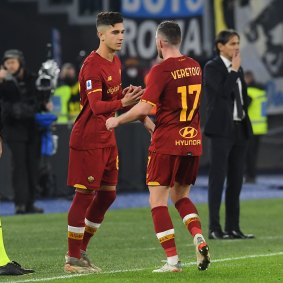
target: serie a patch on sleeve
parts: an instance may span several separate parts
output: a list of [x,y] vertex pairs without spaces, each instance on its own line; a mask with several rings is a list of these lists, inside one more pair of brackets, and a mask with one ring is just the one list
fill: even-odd
[[86,88],[87,90],[91,90],[92,88],[92,81],[91,80],[87,80],[86,83]]

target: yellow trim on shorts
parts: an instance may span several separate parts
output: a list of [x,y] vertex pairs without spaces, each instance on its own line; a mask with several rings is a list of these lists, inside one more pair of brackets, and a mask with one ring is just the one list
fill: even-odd
[[141,100],[141,101],[149,104],[153,106],[156,106],[156,104],[152,102],[142,99]]
[[148,182],[147,185],[152,186],[158,186],[161,184],[159,182],[153,181],[152,182]]
[[80,184],[75,184],[74,186],[75,188],[84,189],[89,189],[85,186]]

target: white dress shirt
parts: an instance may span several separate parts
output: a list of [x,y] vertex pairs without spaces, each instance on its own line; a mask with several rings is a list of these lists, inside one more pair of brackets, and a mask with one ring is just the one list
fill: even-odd
[[[229,73],[230,71],[231,73],[231,61],[225,57],[221,55],[220,56],[226,67]],[[233,118],[234,121],[241,121],[241,119],[239,119],[237,113],[236,100],[234,100]],[[242,84],[240,79],[238,77],[237,82],[239,88],[240,96],[240,97],[242,105],[243,105],[242,87]],[[243,117],[245,117],[245,113],[243,109]]]

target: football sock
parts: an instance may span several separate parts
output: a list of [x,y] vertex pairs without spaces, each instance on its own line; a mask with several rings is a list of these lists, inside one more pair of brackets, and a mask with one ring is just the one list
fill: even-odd
[[93,193],[89,194],[82,193],[80,192],[76,192],[74,197],[70,208],[68,214],[68,255],[71,257],[80,258],[80,248],[84,233],[85,225],[84,221],[87,209],[94,197]]
[[91,238],[95,233],[100,226],[104,218],[104,216],[107,211],[116,198],[116,191],[112,190],[113,191],[98,191],[97,190],[96,195],[93,199],[92,202],[87,210],[85,220],[85,231],[83,237],[83,239],[81,245],[81,250],[86,251],[89,242]]
[[160,206],[153,208],[151,211],[156,235],[160,243],[164,250],[167,257],[167,262],[173,265],[178,263],[178,257],[175,242],[175,237],[173,224],[171,218],[169,214],[168,207],[166,206]]
[[201,224],[197,209],[196,208],[192,201],[188,198],[183,198],[181,199],[175,203],[175,206],[183,220],[183,222],[193,237],[197,234],[202,234]]
[[1,219],[0,220],[0,266],[3,266],[10,262],[12,261],[9,259],[5,250],[3,238],[2,228]]

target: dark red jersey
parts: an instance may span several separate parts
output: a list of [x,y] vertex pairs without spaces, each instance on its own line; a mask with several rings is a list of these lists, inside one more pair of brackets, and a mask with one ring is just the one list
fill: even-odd
[[81,111],[76,120],[73,127],[70,139],[70,146],[75,149],[83,150],[109,147],[116,146],[115,136],[114,131],[107,131],[105,124],[106,120],[114,114],[114,112],[122,108],[121,97],[122,99],[121,70],[121,63],[118,57],[115,54],[113,61],[111,62],[102,57],[93,50],[90,55],[85,60],[79,74],[80,96]]
[[163,154],[200,156],[202,152],[202,137],[200,127],[200,121],[199,110],[201,94],[202,73],[199,63],[189,57],[184,56],[176,58],[169,58],[158,65],[154,66],[149,73],[145,92],[141,100],[157,106],[156,119],[156,128],[153,134],[150,150]]

